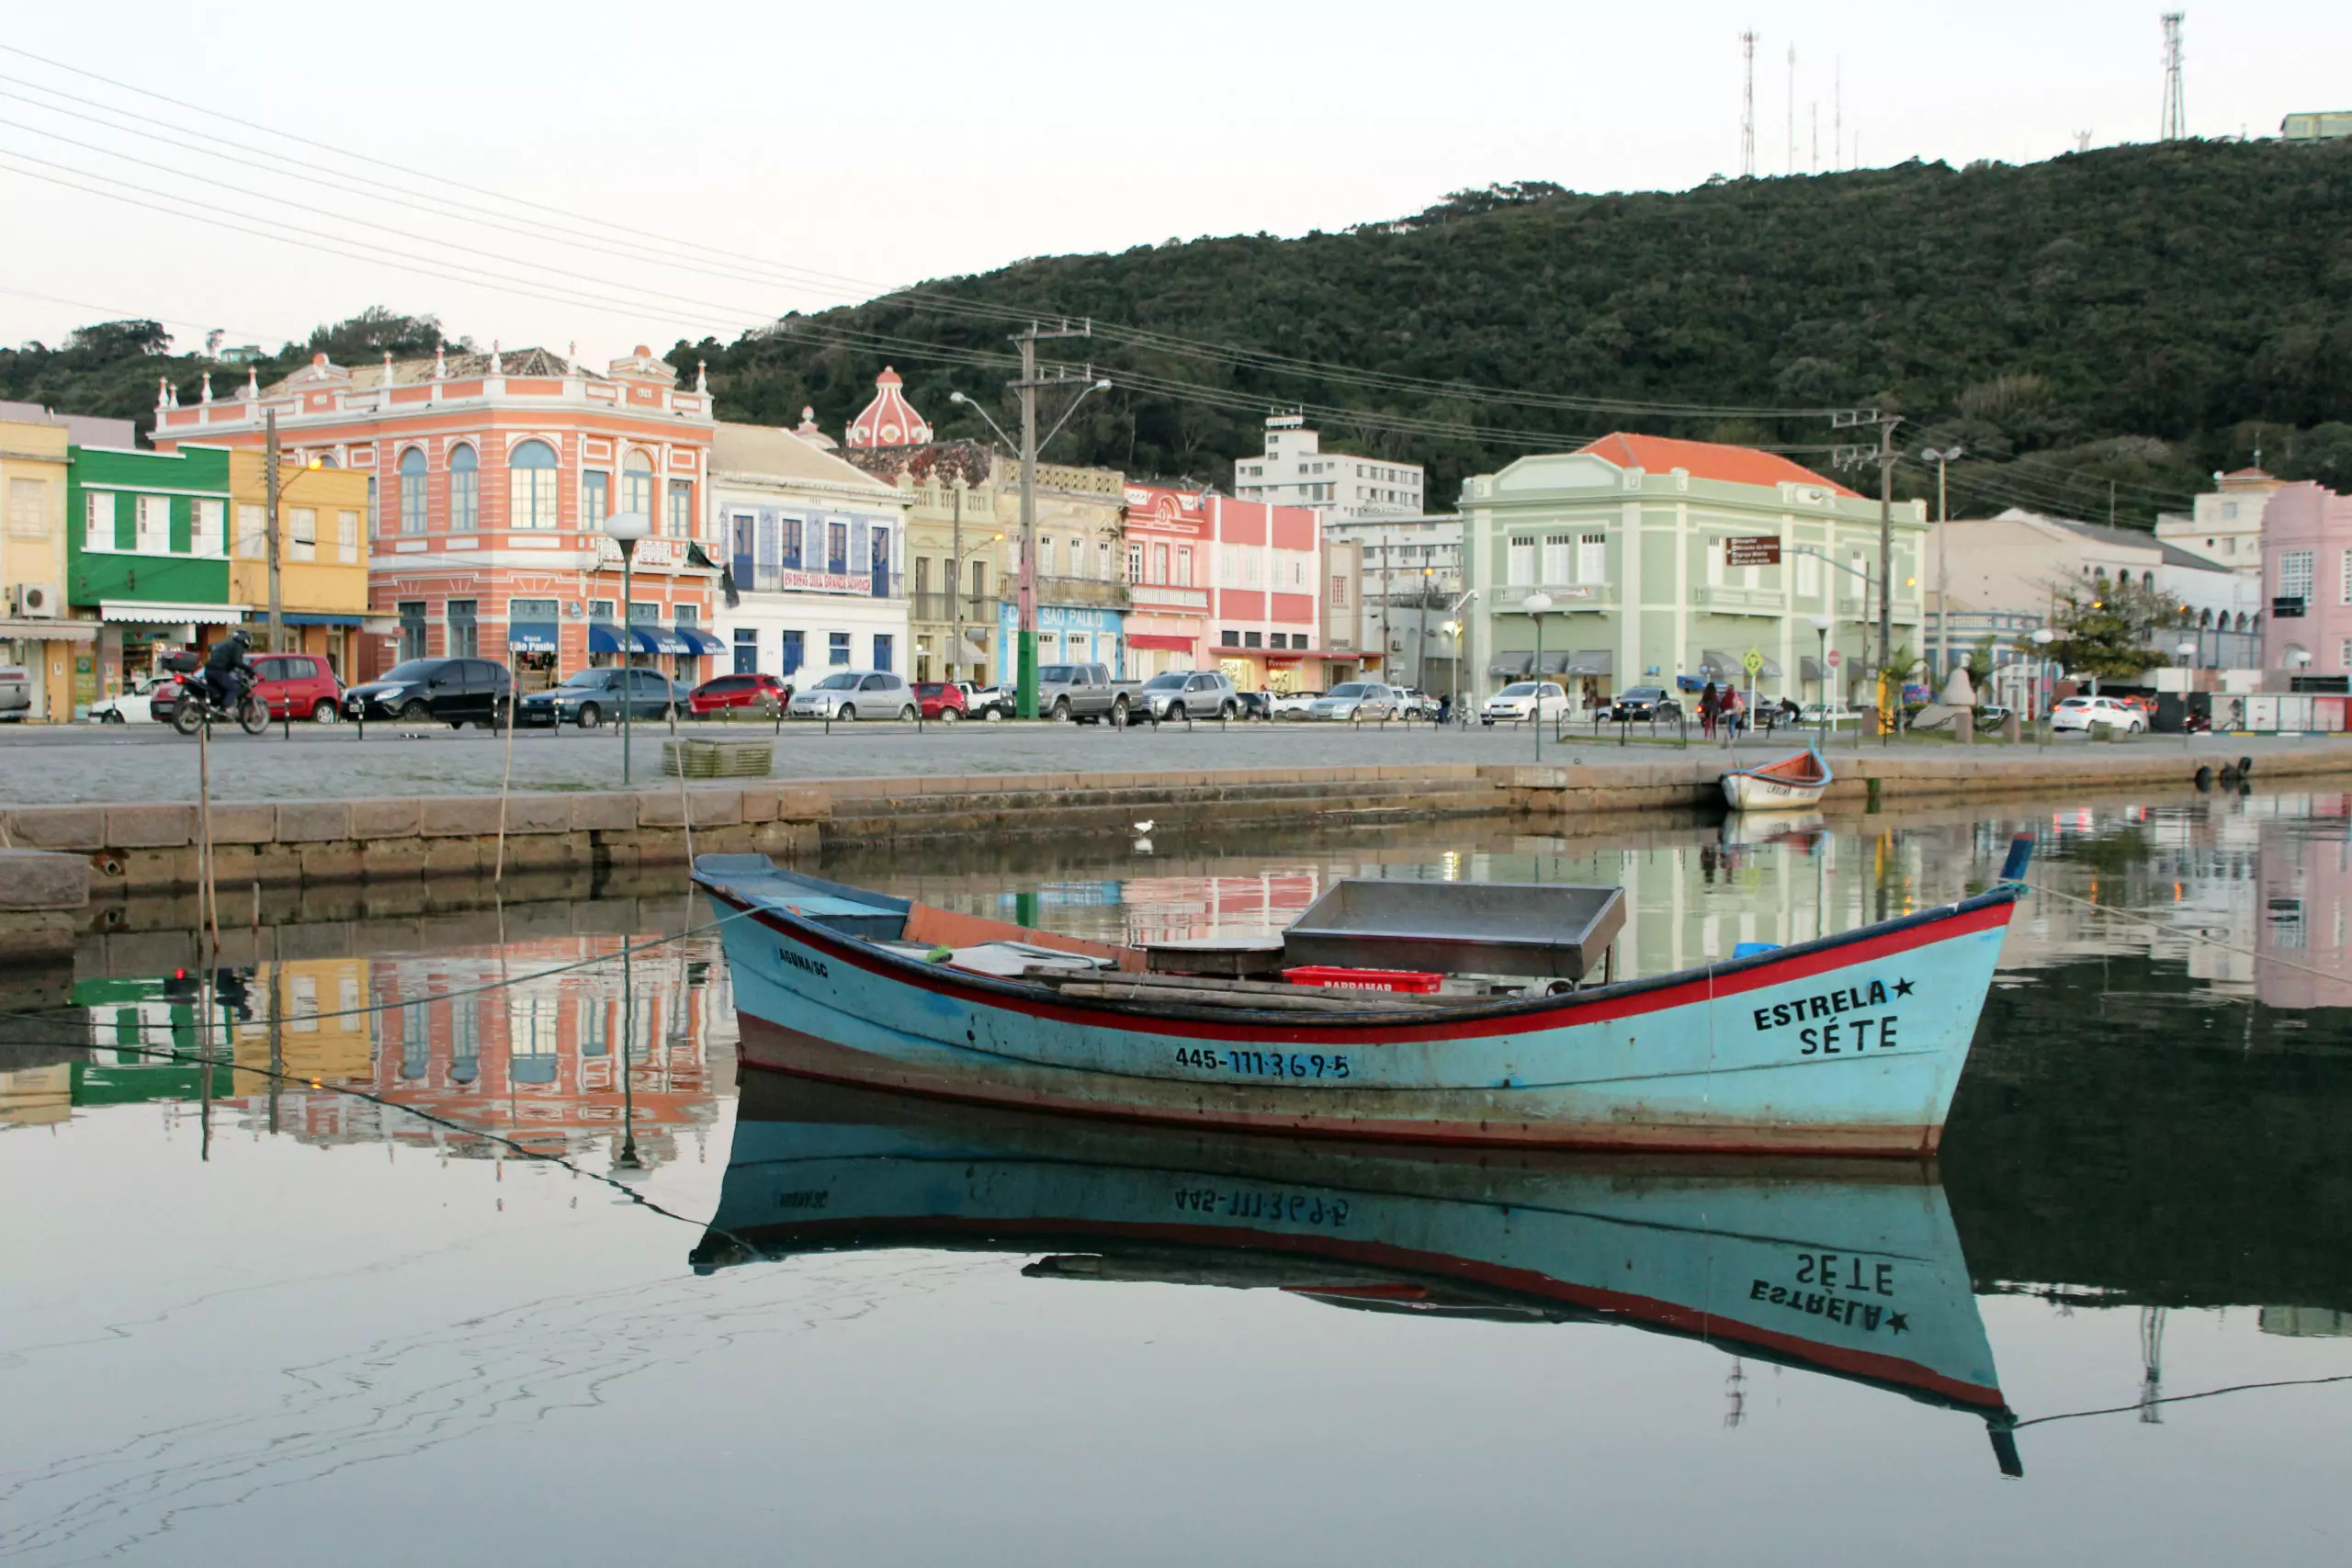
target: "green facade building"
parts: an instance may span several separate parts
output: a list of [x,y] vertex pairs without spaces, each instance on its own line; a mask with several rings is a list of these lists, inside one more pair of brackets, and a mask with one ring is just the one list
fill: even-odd
[[146,671],[153,648],[202,642],[202,627],[233,625],[246,619],[251,606],[230,602],[229,526],[232,513],[228,451],[191,446],[172,454],[90,446],[72,447],[67,491],[67,601],[76,614],[101,621],[99,681],[106,691],[120,691],[125,674]]
[[[1803,702],[1844,699],[1876,660],[1879,502],[1778,455],[1728,445],[1615,434],[1574,453],[1532,457],[1465,482],[1462,497],[1465,579],[1477,594],[1463,619],[1462,671],[1481,694],[1537,672],[1564,682],[1573,699],[1602,698],[1630,687],[1711,680]],[[1892,508],[1894,654],[1899,671],[1921,648],[1920,553],[1928,525],[1921,503],[1905,501]],[[1524,606],[1537,593],[1551,602],[1540,626]],[[1841,654],[1833,676],[1825,654]]]

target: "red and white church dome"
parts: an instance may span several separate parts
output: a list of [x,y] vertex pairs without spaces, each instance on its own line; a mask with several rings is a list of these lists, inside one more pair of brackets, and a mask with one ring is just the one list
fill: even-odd
[[844,438],[849,448],[872,448],[923,444],[933,440],[933,428],[914,411],[902,393],[902,378],[888,366],[876,378],[876,396],[848,426]]

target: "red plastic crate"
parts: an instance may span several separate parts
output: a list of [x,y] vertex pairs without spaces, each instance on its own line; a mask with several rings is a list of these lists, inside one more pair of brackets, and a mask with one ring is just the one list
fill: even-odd
[[1444,977],[1441,973],[1399,971],[1317,965],[1289,968],[1283,971],[1285,979],[1292,984],[1329,988],[1352,988],[1418,994],[1433,994],[1439,991]]

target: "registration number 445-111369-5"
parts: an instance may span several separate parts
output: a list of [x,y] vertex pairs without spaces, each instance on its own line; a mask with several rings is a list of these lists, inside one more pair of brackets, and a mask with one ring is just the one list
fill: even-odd
[[1293,1079],[1347,1079],[1351,1075],[1349,1058],[1341,1053],[1291,1053],[1242,1049],[1219,1050],[1203,1047],[1177,1047],[1175,1056],[1178,1066],[1235,1075]]

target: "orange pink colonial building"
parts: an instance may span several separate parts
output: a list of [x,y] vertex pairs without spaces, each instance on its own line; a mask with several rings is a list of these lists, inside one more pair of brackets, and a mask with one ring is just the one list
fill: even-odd
[[710,633],[718,570],[705,503],[715,422],[706,386],[681,387],[671,366],[640,346],[600,373],[543,349],[461,353],[356,367],[335,366],[324,356],[265,389],[251,380],[237,397],[159,410],[154,445],[261,446],[271,410],[288,462],[317,461],[369,474],[372,622],[354,679],[366,679],[399,659],[432,656],[512,657],[527,688],[591,664],[621,661],[621,558],[603,525],[615,512],[650,515],[654,536],[636,547],[632,661],[667,669],[690,682],[714,672],[718,642]]
[[1127,571],[1131,602],[1126,636],[1130,674],[1147,676],[1167,670],[1221,668],[1242,689],[1323,689],[1333,675],[1325,668],[1329,657],[1357,658],[1327,654],[1320,635],[1321,546],[1318,513],[1311,508],[1272,505],[1161,486],[1131,484],[1125,488]]

